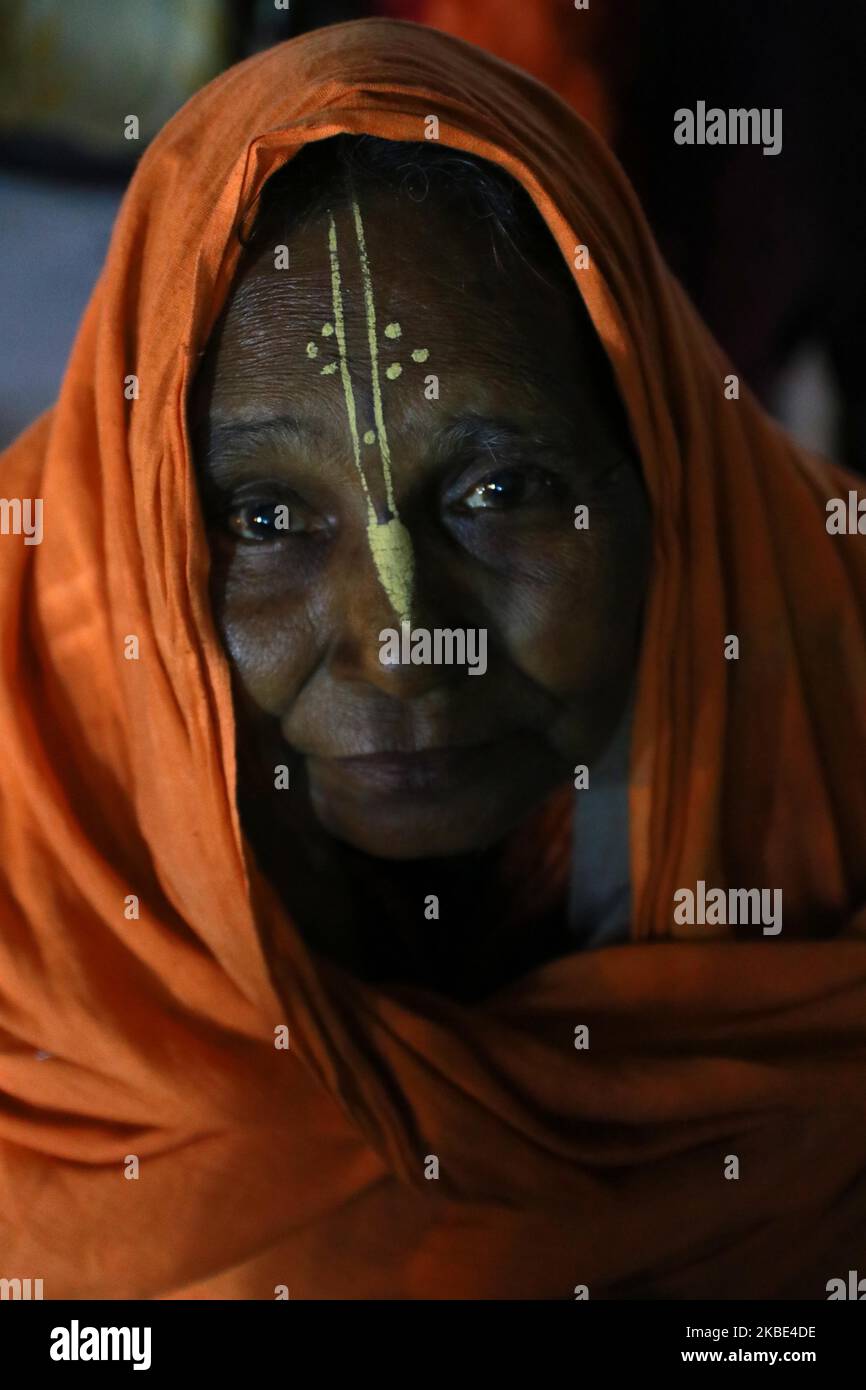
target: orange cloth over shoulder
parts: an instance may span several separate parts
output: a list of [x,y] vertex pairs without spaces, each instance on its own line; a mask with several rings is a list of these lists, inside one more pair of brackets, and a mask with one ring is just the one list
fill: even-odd
[[[569,1298],[584,1284],[591,1297],[826,1297],[826,1282],[861,1264],[866,1243],[866,543],[826,532],[825,501],[856,487],[855,479],[795,449],[746,392],[725,398],[726,363],[662,262],[625,176],[593,130],[543,86],[457,39],[407,24],[376,19],[317,31],[236,66],[195,96],[146,151],[127,194],[57,402],[2,458],[3,495],[44,500],[43,543],[0,536],[0,747],[0,1277],[42,1277],[45,1297],[273,1298],[280,1284],[295,1298]],[[616,372],[652,496],[655,542],[638,684],[631,771],[632,942],[557,960],[472,1008],[417,990],[366,987],[311,955],[250,862],[235,808],[234,722],[227,665],[208,610],[207,553],[186,438],[185,393],[239,261],[238,225],[267,177],[305,143],[347,131],[417,141],[435,114],[441,141],[500,163],[529,189],[569,264],[585,244],[590,264],[574,276]],[[696,884],[784,890],[783,932],[746,941],[722,927],[675,925],[673,893]],[[723,659],[729,634],[739,636],[739,661]],[[578,1025],[589,1027],[589,1049],[574,1047]],[[290,1028],[290,1049],[274,1047],[280,1025]]]

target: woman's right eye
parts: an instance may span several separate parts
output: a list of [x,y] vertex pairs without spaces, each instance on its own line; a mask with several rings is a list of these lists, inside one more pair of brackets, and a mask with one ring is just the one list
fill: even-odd
[[289,535],[297,535],[316,529],[300,507],[292,507],[287,503],[250,501],[240,503],[228,509],[224,516],[225,527],[235,536],[248,543],[275,543]]

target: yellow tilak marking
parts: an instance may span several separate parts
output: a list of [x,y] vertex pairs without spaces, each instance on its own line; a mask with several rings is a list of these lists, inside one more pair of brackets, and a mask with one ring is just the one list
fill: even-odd
[[[390,459],[384,427],[376,357],[373,368],[373,386],[376,415],[389,509],[394,514],[388,522],[380,524],[377,520],[362,464],[356,405],[348,363],[341,274],[335,219],[330,215],[329,242],[334,320],[339,356],[339,363],[355,463],[365,493],[368,514],[367,531],[368,541],[380,581],[394,609],[402,620],[411,621],[411,599],[414,562],[409,534],[396,515],[390,471]],[[368,331],[372,320],[372,331],[375,339],[375,309],[372,303],[372,291],[359,211],[355,202],[355,207],[367,307]]]
[[350,373],[348,367],[340,266],[338,252],[336,224],[331,214],[329,233],[329,249],[331,269],[332,295],[340,371],[344,393],[355,462],[368,504],[368,513],[374,513],[367,483],[361,463],[361,452],[358,432],[356,407]]
[[375,306],[369,261],[360,209],[357,200],[352,201],[364,292],[371,363],[371,379],[375,420],[389,510],[392,514],[391,519],[383,525],[368,521],[368,536],[383,584],[396,611],[403,621],[411,621],[411,607],[414,569],[414,559],[410,535],[399,519],[394,495],[390,452],[383,410],[379,365]]
[[365,302],[369,343],[374,411],[374,417],[378,432],[389,509],[396,515],[396,507],[393,493],[390,452],[384,418],[379,370],[378,348],[375,305],[373,296],[372,281],[361,215],[357,200],[352,204],[359,250]]

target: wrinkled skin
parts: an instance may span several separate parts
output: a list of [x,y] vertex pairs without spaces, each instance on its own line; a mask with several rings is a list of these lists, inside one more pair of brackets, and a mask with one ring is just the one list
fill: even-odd
[[[337,359],[336,339],[320,332],[334,317],[327,217],[317,217],[290,238],[290,270],[275,269],[272,247],[246,263],[207,351],[189,407],[212,553],[214,609],[236,680],[243,782],[256,788],[255,804],[272,837],[306,819],[330,837],[380,860],[437,860],[494,847],[583,763],[592,767],[623,711],[635,670],[649,551],[648,503],[628,435],[598,387],[597,342],[570,286],[521,262],[501,268],[485,229],[467,228],[423,205],[360,194],[375,298],[383,398],[398,514],[411,535],[415,569],[413,628],[487,628],[487,671],[475,677],[462,666],[382,665],[379,633],[400,626],[367,544],[367,503],[355,465],[341,374],[322,375],[322,366]],[[340,253],[348,356],[360,434],[375,427],[366,311],[351,206],[334,207]],[[376,514],[387,517],[380,449],[362,444],[364,469]],[[274,766],[291,767],[291,790],[274,791]],[[291,532],[274,529],[275,506],[288,506]],[[589,530],[574,529],[577,505],[589,506]],[[439,400],[424,397],[430,373],[439,378]],[[396,380],[386,379],[385,368],[398,360],[404,369]],[[389,342],[383,328],[396,321],[401,339]],[[425,363],[412,362],[413,349],[429,349]],[[461,750],[430,759],[430,750]],[[266,424],[290,415],[296,424]]]

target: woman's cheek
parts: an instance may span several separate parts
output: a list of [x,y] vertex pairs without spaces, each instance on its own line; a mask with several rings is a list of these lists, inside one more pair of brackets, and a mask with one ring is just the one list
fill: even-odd
[[587,531],[566,538],[550,536],[534,558],[527,548],[519,556],[520,578],[506,583],[496,602],[490,604],[491,614],[502,614],[499,634],[511,660],[523,673],[553,696],[563,698],[573,694],[588,694],[609,680],[611,672],[619,668],[627,644],[623,629],[630,625],[621,607],[625,587],[622,571],[627,565],[609,524],[601,524],[591,536]]
[[303,600],[280,593],[270,593],[259,583],[251,582],[248,576],[244,579],[236,578],[228,582],[217,612],[217,621],[223,644],[236,677],[249,700],[261,711],[278,718],[287,710],[315,661],[315,644],[309,622],[305,621]]

